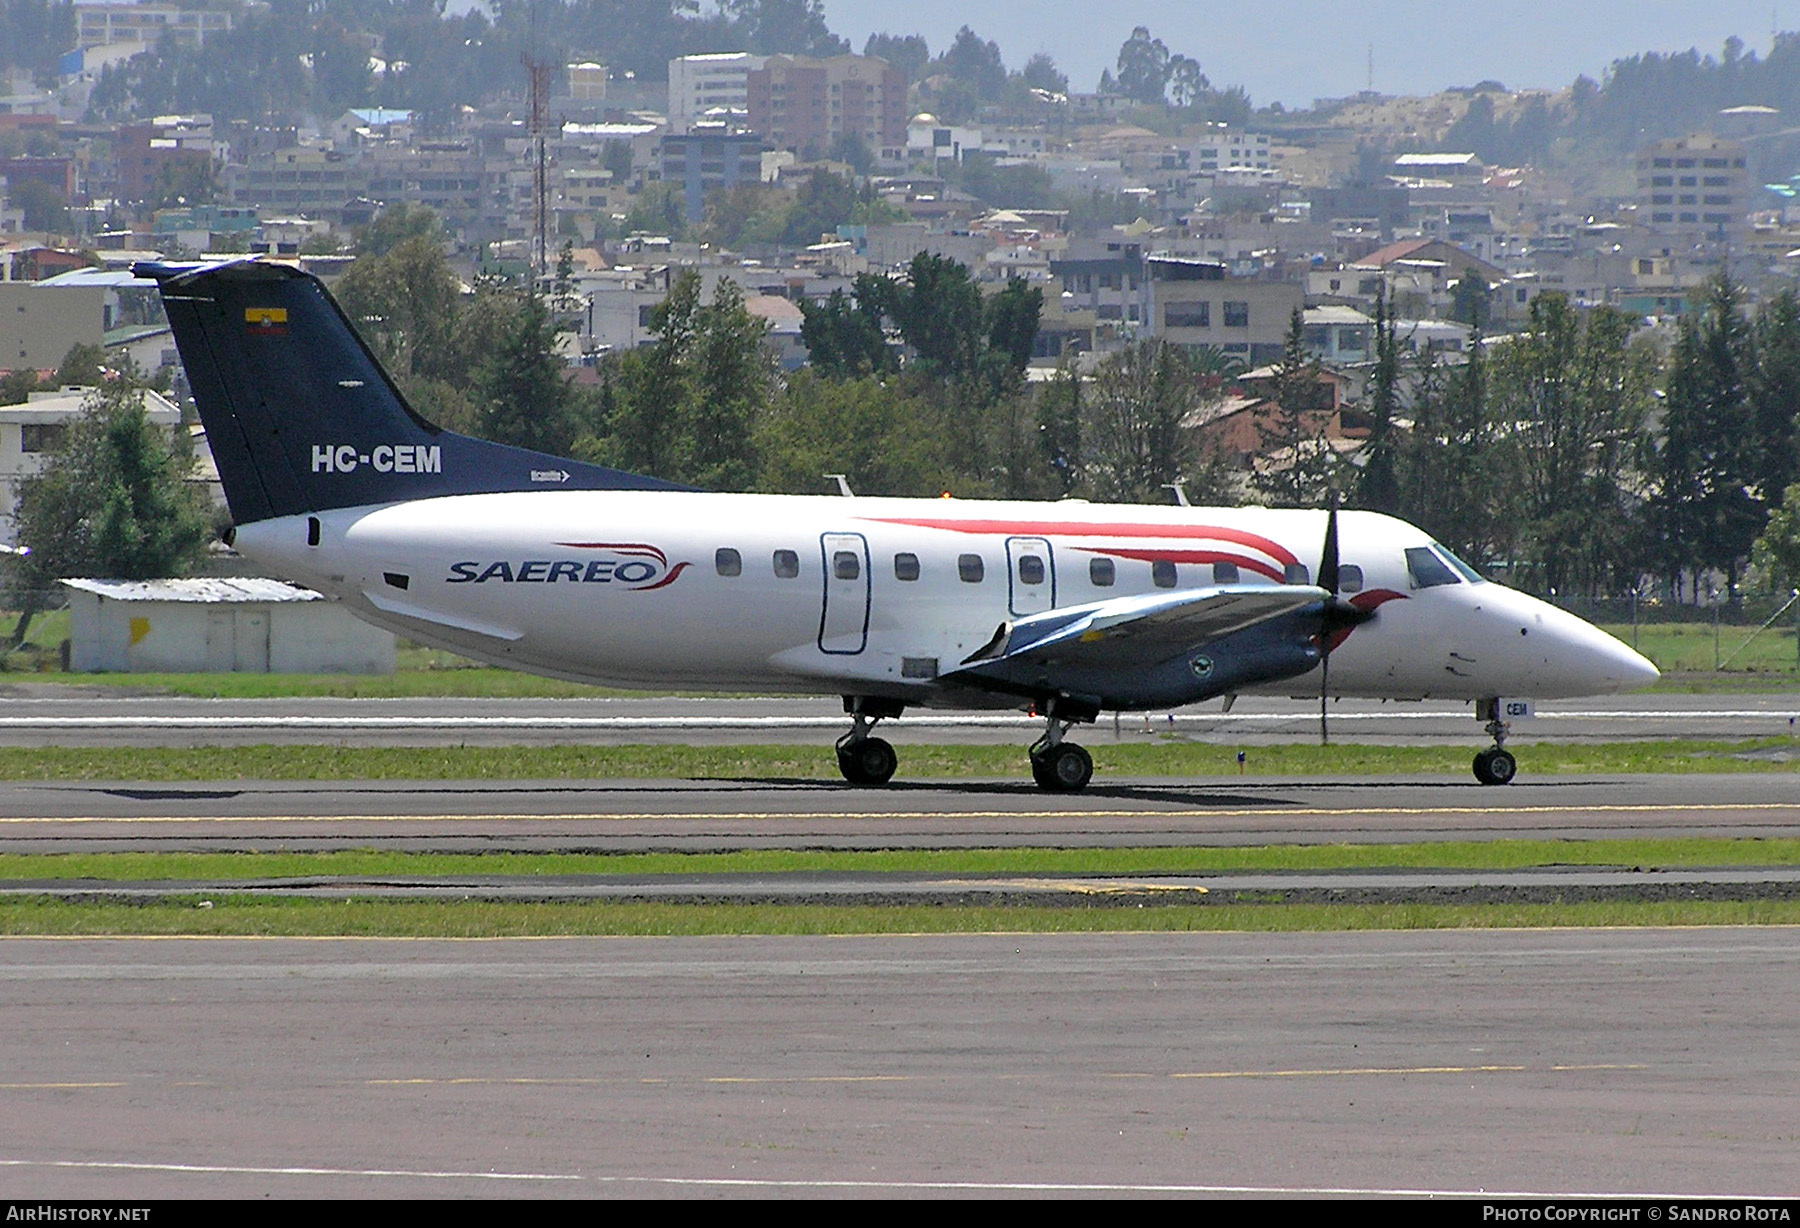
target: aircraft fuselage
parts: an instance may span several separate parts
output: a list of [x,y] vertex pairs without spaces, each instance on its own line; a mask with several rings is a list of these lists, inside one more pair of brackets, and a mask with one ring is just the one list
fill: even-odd
[[[281,574],[339,597],[373,623],[480,660],[558,677],[611,685],[869,695],[924,705],[1024,705],[1018,696],[974,692],[946,678],[1012,619],[1139,594],[1247,584],[1315,583],[1326,513],[1267,509],[715,494],[688,491],[548,491],[460,495],[271,518],[239,527],[237,548]],[[1375,617],[1345,633],[1329,664],[1332,695],[1394,698],[1561,697],[1630,689],[1656,676],[1642,657],[1581,619],[1497,583],[1481,581],[1411,524],[1369,512],[1341,513],[1342,596]],[[1291,675],[1242,687],[1196,685],[1187,699],[1239,689],[1317,695],[1316,665],[1308,658]],[[1171,695],[1140,690],[1105,706],[1153,706]]]

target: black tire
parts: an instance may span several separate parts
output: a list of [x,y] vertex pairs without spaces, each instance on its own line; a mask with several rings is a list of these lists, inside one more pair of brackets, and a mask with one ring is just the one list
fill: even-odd
[[1091,779],[1093,768],[1091,756],[1083,747],[1074,743],[1064,742],[1032,757],[1033,778],[1041,789],[1056,792],[1075,792],[1084,789]]
[[891,745],[882,738],[871,737],[848,743],[838,750],[838,760],[841,773],[848,782],[858,785],[884,785],[892,779],[898,767],[897,755]]
[[1473,765],[1475,777],[1482,785],[1505,785],[1513,780],[1517,771],[1516,759],[1511,753],[1499,748],[1492,748],[1476,754]]

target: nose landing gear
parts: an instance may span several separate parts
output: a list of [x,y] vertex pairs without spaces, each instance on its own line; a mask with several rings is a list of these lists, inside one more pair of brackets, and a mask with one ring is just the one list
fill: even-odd
[[1494,746],[1476,754],[1473,763],[1474,776],[1482,785],[1502,785],[1510,783],[1517,773],[1517,764],[1513,755],[1504,749],[1504,743],[1510,728],[1509,724],[1499,719],[1499,699],[1477,701],[1476,718],[1487,720],[1484,730],[1494,739]]

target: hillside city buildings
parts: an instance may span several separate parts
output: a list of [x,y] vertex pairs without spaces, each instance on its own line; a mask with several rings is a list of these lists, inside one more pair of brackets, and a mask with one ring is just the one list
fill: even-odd
[[[1419,100],[1364,94],[1251,126],[1175,121],[1111,95],[1034,93],[954,123],[912,104],[905,73],[877,57],[773,55],[727,50],[670,60],[666,83],[626,77],[583,57],[554,73],[543,135],[545,251],[569,250],[563,305],[571,364],[653,341],[652,314],[681,266],[739,282],[787,367],[805,363],[797,303],[851,289],[859,272],[897,272],[921,252],[957,259],[994,290],[1018,277],[1044,292],[1035,363],[1092,362],[1140,338],[1160,338],[1253,372],[1278,359],[1297,310],[1307,350],[1329,367],[1336,401],[1354,407],[1370,366],[1376,298],[1391,305],[1406,344],[1457,360],[1473,337],[1516,329],[1536,295],[1555,290],[1581,306],[1611,304],[1653,321],[1673,319],[1722,268],[1752,289],[1793,277],[1800,262],[1800,178],[1764,185],[1800,157],[1780,112],[1753,99],[1721,112],[1710,129],[1649,143],[1612,164],[1576,169],[1494,164],[1442,143],[1478,97],[1468,89]],[[98,68],[164,37],[199,45],[230,27],[230,13],[153,3],[75,5],[79,44],[54,89],[15,74],[0,106],[0,369],[51,370],[71,340],[129,350],[151,369],[176,361],[154,304],[125,270],[142,256],[264,251],[303,260],[329,278],[349,266],[348,237],[386,208],[426,206],[444,216],[465,267],[526,271],[538,218],[537,135],[522,99],[463,109],[429,124],[407,110],[358,108],[303,124],[224,123],[206,114],[143,115],[112,125],[83,118]],[[814,234],[731,245],[687,238],[735,188],[797,189],[818,168],[847,178],[877,210]],[[26,204],[48,198],[67,209],[55,226],[27,230]],[[1513,111],[1544,98],[1488,92],[1483,104]],[[1082,222],[1051,197],[1112,219]]]

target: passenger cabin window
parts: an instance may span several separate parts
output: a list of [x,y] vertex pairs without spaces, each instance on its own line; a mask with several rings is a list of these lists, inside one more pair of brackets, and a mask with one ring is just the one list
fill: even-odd
[[905,552],[894,555],[894,573],[897,580],[906,581],[915,581],[919,579],[920,573],[920,564],[917,555],[909,552]]
[[1177,566],[1172,560],[1160,559],[1152,562],[1152,579],[1155,586],[1161,588],[1174,588],[1177,582]]
[[1305,585],[1311,583],[1309,570],[1305,564],[1299,563],[1290,563],[1284,567],[1284,583]]
[[1230,562],[1215,562],[1212,568],[1213,582],[1218,585],[1239,584],[1240,578],[1238,565]]
[[1361,591],[1364,586],[1364,579],[1362,570],[1359,565],[1349,564],[1340,566],[1339,579],[1339,592],[1353,593]]
[[1415,547],[1404,550],[1412,588],[1418,589],[1455,584],[1459,582],[1456,572],[1428,547]]
[[958,573],[961,580],[968,583],[978,583],[983,580],[985,572],[983,558],[977,554],[960,554],[958,560]]
[[1089,564],[1090,583],[1096,587],[1109,587],[1114,585],[1116,576],[1115,562],[1109,558],[1092,558]]
[[852,551],[834,551],[832,567],[834,578],[845,581],[857,580],[860,576],[860,560],[858,554]]
[[799,557],[796,551],[790,550],[775,550],[772,556],[773,571],[776,577],[786,579],[796,578],[799,574]]
[[1018,558],[1018,577],[1021,583],[1027,585],[1037,585],[1045,582],[1046,572],[1044,560],[1037,555],[1024,555]]
[[735,577],[741,575],[742,569],[742,559],[739,551],[731,548],[721,548],[715,551],[715,566],[717,574],[724,577]]

